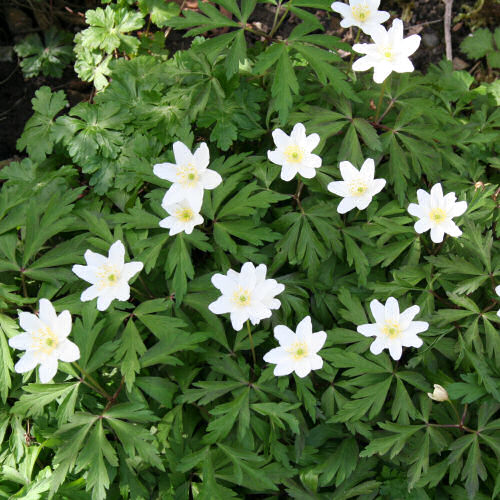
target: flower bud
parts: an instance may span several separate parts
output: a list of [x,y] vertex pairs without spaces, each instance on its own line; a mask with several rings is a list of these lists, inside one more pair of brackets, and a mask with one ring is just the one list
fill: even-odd
[[427,393],[428,397],[435,401],[441,402],[449,400],[449,397],[447,392],[442,386],[438,384],[434,384],[434,392],[432,393]]

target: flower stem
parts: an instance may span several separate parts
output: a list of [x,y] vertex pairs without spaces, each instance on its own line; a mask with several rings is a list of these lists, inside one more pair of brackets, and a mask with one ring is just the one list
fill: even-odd
[[283,1],[279,0],[277,7],[275,16],[273,24],[273,26],[270,33],[269,32],[269,37],[272,38],[283,22],[285,18],[289,11],[289,7],[288,6],[290,2],[288,3],[284,13],[278,22],[276,23],[282,3],[282,2]]
[[302,214],[304,214],[304,211],[301,203],[300,200],[301,193],[304,186],[304,184],[299,178],[298,183],[296,193],[292,196],[296,202]]
[[388,76],[384,81],[381,86],[381,90],[377,106],[375,118],[375,122],[377,125],[379,121],[379,117],[381,109],[383,99],[385,92],[386,87],[388,82],[390,78],[390,76]]
[[247,322],[246,321],[249,336],[249,340],[252,353],[253,363],[254,366],[256,366],[256,359],[254,345],[252,336],[251,331],[250,323],[248,319]]
[[462,426],[463,426],[463,421],[462,423],[461,418],[455,406],[452,401],[448,399],[447,401],[448,401],[453,409],[454,412],[457,418],[458,424]]
[[[84,378],[86,378],[90,381],[92,385],[91,386],[99,393],[109,401],[112,399],[112,398],[99,383],[80,366],[77,362],[73,362],[72,364],[80,371]],[[91,384],[86,384],[89,385]]]
[[[351,53],[349,64],[349,69],[352,69],[353,62],[354,56],[354,50],[352,50]],[[357,33],[357,34],[353,45],[358,43],[360,38],[361,33],[361,29],[359,27]]]

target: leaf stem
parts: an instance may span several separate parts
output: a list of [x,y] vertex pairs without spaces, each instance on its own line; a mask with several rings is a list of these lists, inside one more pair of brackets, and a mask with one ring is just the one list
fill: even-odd
[[304,185],[304,184],[299,178],[296,193],[292,196],[293,198],[296,202],[302,214],[305,214],[301,203],[300,200],[301,193],[303,189]]
[[256,359],[254,345],[252,336],[251,332],[251,328],[249,320],[247,320],[246,325],[247,323],[247,328],[248,332],[250,345],[252,353],[253,363],[254,366],[256,366]]
[[110,402],[112,400],[112,396],[110,396],[102,386],[89,374],[76,362],[77,361],[71,363],[80,371],[83,376],[84,377],[88,379],[92,384],[93,385],[87,384],[88,385],[92,387]]
[[283,22],[285,18],[289,11],[289,7],[288,6],[290,2],[288,3],[284,13],[278,22],[276,23],[282,3],[282,2],[283,1],[279,0],[276,10],[273,26],[270,33],[269,32],[269,37],[272,38]]
[[[349,62],[349,69],[351,70],[352,68],[354,56],[354,50],[352,50]],[[358,43],[360,38],[361,33],[361,29],[359,27],[357,33],[357,34],[353,45]]]
[[379,122],[379,117],[383,100],[384,95],[387,84],[390,78],[390,74],[384,81],[381,86],[381,90],[377,106],[375,118],[375,123],[378,124]]

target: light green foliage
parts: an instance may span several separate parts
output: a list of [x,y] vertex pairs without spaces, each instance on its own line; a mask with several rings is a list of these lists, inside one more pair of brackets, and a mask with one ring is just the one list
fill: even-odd
[[[324,33],[314,10],[330,10],[330,0],[291,0],[282,4],[274,26],[258,34],[248,20],[263,5],[252,0],[200,2],[198,11],[182,11],[169,2],[122,0],[87,12],[88,27],[75,37],[76,72],[98,90],[91,100],[68,109],[65,93],[41,87],[33,100],[34,112],[17,144],[29,157],[0,169],[0,493],[7,498],[114,499],[169,499],[294,498],[302,500],[492,499],[500,496],[500,373],[499,298],[493,290],[500,284],[499,150],[500,118],[493,84],[477,85],[470,73],[454,70],[448,61],[430,67],[426,74],[393,74],[387,84],[378,120],[374,109],[381,93],[369,72],[353,74],[341,51],[351,47]],[[74,321],[70,338],[80,349],[79,367],[62,362],[52,384],[40,384],[35,372],[18,375],[12,371],[20,353],[8,347],[8,339],[18,334],[17,311],[37,311],[39,298],[49,298],[59,312],[68,308]],[[210,165],[224,180],[216,189],[205,191],[201,214],[205,221],[191,233],[172,236],[158,224],[167,214],[160,204],[170,183],[153,175],[153,164],[173,161],[172,144],[179,139],[193,150],[205,141],[210,149]],[[216,316],[207,307],[220,295],[209,279],[248,262],[267,264],[267,275],[285,285],[280,308],[251,330],[257,361],[254,367],[247,330],[234,331],[226,315]],[[145,268],[131,280],[131,298],[98,312],[94,301],[82,303],[79,298],[86,285],[71,270],[88,248],[103,255],[118,238],[124,243],[128,261],[141,261]],[[372,340],[356,332],[356,326],[372,321],[369,301],[397,297],[402,310],[417,303],[421,310],[416,319],[429,322],[421,348],[405,348],[400,362],[368,351]],[[309,314],[315,331],[327,331],[322,368],[301,379],[295,375],[277,377],[262,357],[278,344],[272,333],[274,325],[294,327]],[[464,215],[455,219],[464,234],[437,244],[415,232],[407,206],[437,182],[469,205]],[[266,158],[274,146],[270,132],[279,127],[288,134],[297,121],[322,138],[314,152],[323,158],[314,178],[282,182],[279,168]],[[349,160],[359,168],[366,158],[374,158],[377,176],[388,183],[365,210],[338,214],[339,200],[325,186],[340,178],[339,161]],[[494,35],[477,32],[463,44],[473,57],[489,57]],[[183,28],[192,39],[191,48],[168,55],[168,32]],[[275,28],[292,13],[301,21],[287,37],[277,37]],[[430,401],[433,383],[445,386],[453,403]]]
[[500,26],[493,33],[486,28],[481,28],[475,31],[461,43],[460,48],[467,56],[473,59],[479,59],[486,56],[489,68],[500,68]]
[[71,44],[72,38],[70,33],[57,30],[54,26],[43,33],[43,42],[38,34],[30,34],[14,47],[17,54],[21,59],[20,65],[24,76],[28,78],[37,76],[41,73],[46,76],[61,77],[64,69],[73,58],[73,53]]

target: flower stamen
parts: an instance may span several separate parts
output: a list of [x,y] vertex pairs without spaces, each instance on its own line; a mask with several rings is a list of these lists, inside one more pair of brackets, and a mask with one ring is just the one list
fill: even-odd
[[56,334],[49,327],[45,326],[32,333],[32,342],[31,349],[38,351],[46,355],[50,355],[56,348],[58,344],[58,338]]
[[293,163],[298,163],[302,161],[304,156],[304,152],[298,145],[294,144],[289,146],[284,150],[284,154],[287,159],[288,162]]
[[446,218],[446,213],[443,209],[439,208],[435,208],[430,211],[429,216],[432,221],[438,224],[443,222]]
[[251,296],[250,291],[239,286],[234,292],[232,298],[233,303],[239,307],[245,307],[250,305],[251,301]]
[[104,264],[98,268],[98,271],[96,272],[96,276],[98,279],[97,286],[100,291],[108,287],[115,286],[119,279],[120,274],[115,266],[108,264]]
[[382,332],[387,336],[392,339],[399,337],[402,331],[400,324],[398,322],[390,320],[386,320],[385,323],[384,327],[382,328]]
[[292,344],[287,348],[285,350],[290,353],[295,361],[297,361],[303,358],[308,356],[308,347],[307,343],[303,342],[295,342]]
[[348,189],[351,196],[353,196],[357,197],[362,195],[366,192],[368,188],[368,184],[367,183],[364,179],[360,178],[358,178],[348,183]]
[[369,7],[365,4],[364,4],[352,7],[352,11],[353,17],[361,22],[363,22],[367,20],[367,19],[370,15],[370,11]]

